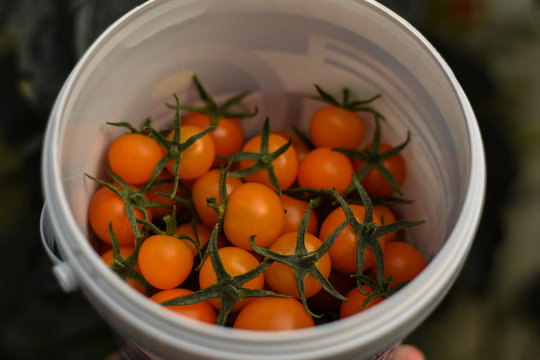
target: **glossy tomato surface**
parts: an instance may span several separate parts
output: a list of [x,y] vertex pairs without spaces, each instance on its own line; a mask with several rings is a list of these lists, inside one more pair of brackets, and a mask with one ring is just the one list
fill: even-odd
[[283,207],[279,196],[271,189],[265,185],[257,183],[244,183],[236,188],[229,197],[223,225],[224,231],[227,238],[232,244],[246,250],[251,250],[250,237],[255,236],[255,242],[258,246],[265,247],[274,242],[281,233],[283,225]]
[[[264,273],[265,280],[269,287],[278,293],[295,297],[300,298],[294,270],[288,265],[278,262],[274,262]],[[295,253],[297,242],[297,232],[290,232],[281,236],[269,246],[269,250],[278,253],[287,255]],[[312,275],[307,275],[303,280],[306,297],[311,297],[321,290],[322,286],[318,280]],[[326,253],[316,261],[316,267],[325,278],[329,277],[331,269],[331,260],[329,254]],[[304,244],[308,253],[317,250],[323,243],[313,235],[305,233]]]
[[[333,268],[341,272],[348,274],[353,274],[357,273],[356,251],[357,247],[357,235],[349,224],[337,237],[329,251],[332,260]],[[332,211],[325,219],[321,226],[319,237],[323,242],[346,218],[344,210],[340,207]],[[368,248],[364,252],[364,259],[363,270],[366,270],[375,265],[375,257],[372,250]],[[361,223],[364,221],[365,213],[365,208],[361,205],[352,204],[350,207],[356,219]],[[380,237],[378,241],[381,247],[384,248],[386,242],[384,237]],[[382,224],[374,213],[373,220],[376,224]]]
[[238,315],[233,326],[238,329],[257,330],[261,331],[290,330],[310,327],[314,326],[314,320],[299,301],[293,298],[264,297],[255,299],[246,306]]

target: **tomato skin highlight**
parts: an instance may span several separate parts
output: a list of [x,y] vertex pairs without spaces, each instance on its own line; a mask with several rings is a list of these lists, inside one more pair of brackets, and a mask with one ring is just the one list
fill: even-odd
[[367,293],[367,295],[362,294],[357,287],[355,287],[347,293],[346,298],[350,300],[346,301],[343,301],[340,310],[340,318],[345,318],[351,316],[367,309],[383,301],[385,299],[382,297],[376,297],[368,302],[364,307],[363,304],[366,299],[373,291],[371,288],[366,285],[361,286]]
[[[295,182],[298,169],[298,159],[294,147],[290,146],[282,155],[273,160],[272,165],[277,179],[282,189],[287,189]],[[246,182],[257,182],[265,185],[273,189],[275,189],[269,178],[267,170],[260,170],[245,177]],[[268,150],[270,153],[276,151],[282,146],[286,144],[288,140],[284,137],[275,133],[270,133],[268,141]],[[244,144],[242,152],[260,152],[261,140],[261,134],[254,137]],[[239,169],[245,169],[253,165],[253,160],[244,160],[239,162]]]
[[[227,273],[232,276],[240,275],[248,272],[258,266],[259,262],[252,253],[240,248],[239,247],[224,247],[218,250],[218,254]],[[211,286],[217,282],[217,276],[215,272],[210,258],[207,258],[201,267],[199,273],[199,284],[201,289]],[[264,277],[262,274],[243,284],[243,287],[251,289],[262,289],[264,286]],[[236,303],[231,311],[237,312],[249,303],[254,298],[246,298]],[[209,299],[209,303],[217,309],[221,307],[221,299]]]
[[309,138],[316,147],[337,147],[354,149],[358,147],[363,140],[365,131],[363,120],[357,113],[337,106],[328,105],[320,108],[312,115],[309,128]]
[[[210,132],[215,144],[215,156],[226,157],[240,151],[244,143],[245,137],[244,130],[242,124],[238,118],[223,117],[219,119],[216,128]],[[183,116],[182,123],[184,125],[196,126],[204,130],[210,127],[211,123],[210,115],[200,112],[192,111]]]
[[148,136],[135,133],[129,133],[120,136],[114,140],[109,149],[108,154],[108,159],[112,172],[119,176],[126,182],[130,184],[141,184],[147,182],[150,178],[155,167],[164,155],[164,151],[156,141]]
[[[391,195],[396,191],[391,185],[377,169],[371,168],[365,175],[361,181],[361,184],[369,195],[373,197],[382,197]],[[388,169],[393,176],[398,187],[401,187],[406,177],[406,163],[401,153],[382,160],[382,165]],[[364,161],[359,159],[353,159],[353,165],[356,173],[364,166]],[[381,143],[378,150],[381,152],[387,151],[391,149],[390,145]],[[370,144],[367,148],[371,148]]]
[[[89,205],[89,221],[92,229],[98,238],[111,245],[111,238],[109,232],[109,223],[112,222],[112,230],[120,245],[133,246],[135,238],[132,228],[126,213],[124,200],[118,195],[107,187],[103,186],[93,195]],[[145,219],[141,211],[134,209],[136,219]],[[142,226],[139,223],[139,230]],[[152,215],[149,211],[149,217]]]
[[[178,306],[176,305],[165,305],[166,308],[180,315],[211,324],[216,324],[217,319],[217,315],[214,309],[207,301],[205,301],[198,303]],[[190,289],[175,288],[159,291],[149,298],[158,303],[160,303],[172,299],[179,296],[187,295],[193,293]]]
[[272,243],[281,233],[283,225],[283,207],[280,198],[275,192],[265,185],[257,183],[244,183],[236,188],[229,196],[227,207],[224,218],[223,229],[228,240],[234,245],[245,250],[252,251],[250,243],[250,236],[255,235],[254,241],[258,246],[265,247]]
[[[209,227],[213,227],[217,221],[217,215],[214,209],[208,206],[207,205],[207,198],[215,198],[218,204],[222,203],[220,194],[219,193],[220,170],[216,169],[211,169],[194,181],[192,189],[192,196],[193,204],[201,222]],[[225,179],[226,185],[226,193],[229,195],[243,182],[240,178],[230,177],[229,176]]]
[[330,189],[335,188],[339,193],[343,193],[348,188],[352,181],[352,177],[353,169],[351,161],[343,154],[332,150],[326,147],[322,147],[315,149],[308,153],[299,165],[297,179],[299,187],[307,187],[319,189]]
[[[284,210],[284,220],[282,234],[297,231],[308,205],[308,202],[303,200],[297,199],[284,194],[279,194]],[[318,230],[319,222],[317,213],[314,211],[310,211],[307,227],[307,232],[314,235],[318,235]]]
[[184,282],[192,271],[193,265],[193,256],[191,248],[183,241],[172,236],[164,235],[152,235],[146,239],[140,247],[138,260],[141,273],[146,280],[153,286],[159,289],[170,289],[176,287]]
[[[207,172],[213,164],[215,159],[215,145],[210,133],[208,133],[196,141],[181,153],[180,166],[179,165],[178,175],[180,179],[195,179]],[[183,143],[188,140],[192,136],[204,131],[200,127],[186,125],[181,127],[181,132],[180,141]],[[174,164],[173,160],[169,160],[166,165],[167,170],[172,174],[174,174]],[[166,139],[172,140],[173,136],[173,132],[170,132]]]
[[264,331],[291,330],[315,326],[313,319],[298,300],[291,298],[267,297],[263,297],[255,299],[245,306],[238,314],[234,323],[233,328],[240,329]]
[[[281,294],[292,296],[296,298],[300,298],[299,292],[296,282],[294,270],[286,264],[275,262],[264,272],[265,281],[268,286],[273,290]],[[297,232],[290,232],[281,236],[269,246],[269,250],[286,255],[294,253],[296,249],[297,237]],[[307,298],[311,297],[321,290],[322,286],[317,279],[309,273],[304,279],[305,294]],[[329,277],[331,269],[331,259],[327,252],[317,261],[316,266],[321,273],[325,278]],[[304,243],[308,252],[316,250],[323,244],[316,236],[306,233]]]
[[[355,274],[357,270],[356,258],[357,236],[350,225],[349,225],[337,236],[329,251],[332,261],[333,268],[346,274]],[[338,207],[327,216],[321,226],[319,237],[321,241],[325,241],[332,231],[336,229],[346,218],[345,214],[342,208]],[[371,249],[366,248],[364,252],[364,259],[363,270],[367,270],[375,265],[375,257]],[[364,222],[365,208],[361,205],[351,204],[350,207],[356,219],[360,222]],[[379,237],[378,241],[383,250],[386,243],[385,237]],[[372,220],[377,224],[382,224],[375,213]]]

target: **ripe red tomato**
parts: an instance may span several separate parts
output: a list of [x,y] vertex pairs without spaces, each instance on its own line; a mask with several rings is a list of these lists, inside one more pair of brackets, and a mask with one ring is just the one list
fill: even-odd
[[[201,222],[210,227],[213,227],[217,221],[217,215],[214,209],[208,206],[207,205],[207,198],[215,198],[218,204],[221,204],[221,198],[219,193],[220,173],[219,169],[211,169],[193,182],[192,193],[192,201]],[[226,192],[229,196],[234,189],[235,189],[244,182],[241,179],[227,176],[226,180]]]
[[[179,170],[178,175],[180,179],[194,179],[202,175],[208,171],[214,163],[215,157],[215,145],[211,135],[208,133],[182,152],[181,155]],[[186,125],[181,127],[181,133],[180,140],[182,144],[192,136],[204,131],[201,128],[193,126]],[[171,174],[174,174],[174,164],[173,159],[166,163],[166,167]],[[173,139],[173,131],[167,137],[168,141]]]
[[[361,184],[369,195],[379,197],[388,196],[394,193],[395,189],[391,185],[377,169],[371,168],[366,174],[361,181]],[[406,173],[406,166],[405,161],[401,153],[397,154],[382,160],[382,165],[387,168],[394,178],[398,187],[401,187],[405,179]],[[360,159],[354,159],[353,162],[355,172],[357,172],[364,166],[365,162]],[[379,152],[384,152],[391,149],[390,145],[381,143],[379,146]],[[371,150],[371,144],[367,147]]]
[[[273,170],[282,189],[287,189],[295,182],[298,169],[298,159],[294,147],[290,146],[284,153],[272,161]],[[268,186],[273,189],[276,188],[271,184],[267,170],[262,169],[245,177],[245,180],[249,182],[257,182]],[[270,133],[268,141],[268,151],[271,153],[277,150],[282,146],[286,144],[288,140],[282,136],[274,133]],[[256,153],[260,152],[261,142],[261,135],[258,135],[246,142],[241,151],[246,152]],[[239,162],[239,169],[245,169],[253,165],[253,160],[244,160]]]
[[[217,316],[214,308],[206,301],[198,303],[178,306],[176,305],[167,305],[166,308],[179,314],[197,320],[212,324],[216,324]],[[160,303],[177,297],[194,293],[190,289],[175,288],[160,291],[153,295],[150,299],[158,303]]]
[[[329,251],[332,261],[333,268],[341,272],[348,274],[355,274],[357,271],[356,255],[357,241],[357,236],[350,225],[349,225],[337,236]],[[320,241],[325,241],[330,234],[343,222],[347,219],[342,208],[338,207],[329,214],[322,223],[319,235]],[[363,270],[366,270],[375,265],[375,257],[372,250],[368,248],[364,252],[364,263]],[[356,219],[360,222],[364,222],[365,208],[361,205],[351,204],[350,207]],[[386,242],[383,236],[378,239],[383,250]],[[381,225],[380,220],[375,213],[372,220],[377,224]]]
[[[244,274],[255,268],[259,265],[259,261],[249,252],[237,247],[225,247],[218,250],[218,254],[227,273],[232,276]],[[201,289],[207,288],[217,282],[217,277],[210,258],[207,258],[201,267],[199,273],[199,284]],[[251,289],[262,289],[264,286],[264,277],[262,274],[244,283],[243,287]],[[247,298],[236,303],[231,311],[237,312],[253,299]],[[209,301],[215,308],[220,309],[221,303],[221,299],[210,299]]]
[[129,133],[116,138],[112,143],[108,152],[108,160],[112,171],[126,182],[130,184],[142,184],[149,180],[154,169],[165,153],[163,149],[154,139],[146,135],[134,133]]
[[[283,194],[279,194],[284,210],[284,222],[282,232],[282,234],[298,231],[299,226],[306,210],[309,202],[302,200]],[[307,227],[307,232],[318,236],[318,216],[316,212],[312,211],[309,216]]]
[[309,187],[319,189],[330,189],[335,188],[339,193],[343,193],[348,188],[352,181],[352,177],[353,169],[351,161],[343,154],[332,150],[326,147],[322,147],[313,150],[306,155],[303,161],[299,164],[297,181],[300,187]]
[[[226,157],[240,151],[245,140],[244,130],[242,124],[238,118],[229,118],[225,117],[219,119],[217,127],[210,133],[215,143],[215,150],[216,156]],[[204,113],[192,111],[187,113],[182,120],[182,125],[186,125],[195,126],[202,129],[206,129],[210,127],[211,123],[210,115]]]
[[183,241],[172,236],[164,235],[154,235],[147,238],[140,247],[138,258],[141,273],[146,280],[153,286],[159,289],[170,289],[176,287],[184,282],[192,270],[193,266],[193,256],[191,248]]
[[340,318],[345,318],[351,316],[375,305],[383,301],[385,299],[382,297],[375,297],[364,306],[364,303],[367,298],[373,291],[371,288],[366,285],[361,286],[367,293],[367,295],[362,294],[356,286],[345,296],[350,300],[346,301],[343,301],[340,310]]
[[284,215],[282,203],[278,195],[268,187],[262,184],[256,183],[245,183],[238,186],[230,195],[228,199],[227,207],[224,218],[223,229],[228,240],[234,245],[251,252],[250,237],[255,234],[255,242],[258,246],[265,247],[272,243],[281,233]]
[[234,323],[233,327],[237,329],[258,330],[266,331],[273,330],[291,330],[315,326],[313,319],[301,303],[297,300],[292,298],[263,297],[254,299],[239,312]]
[[[102,254],[101,257],[107,266],[111,266],[114,258],[113,249],[111,248]],[[144,287],[140,283],[133,279],[128,278],[125,279],[126,283],[144,295],[145,293]],[[125,259],[132,255],[134,251],[134,247],[130,246],[120,246],[119,249],[121,256]],[[140,274],[140,269],[137,262],[133,265],[133,269]]]
[[313,115],[310,122],[309,132],[309,136],[311,140],[316,147],[335,147],[355,149],[360,145],[364,137],[364,126],[363,119],[355,112],[336,106],[329,105],[319,108]]
[[[99,238],[107,243],[111,244],[111,240],[109,232],[109,223],[112,222],[112,230],[120,245],[134,246],[135,236],[126,213],[124,200],[109,188],[102,186],[93,196],[89,205],[89,220],[91,228]],[[137,219],[145,219],[141,211],[135,209],[134,212]],[[139,223],[139,228],[143,227]]]
[[392,275],[392,281],[390,285],[394,286],[402,282],[412,280],[426,267],[426,263],[420,252],[414,246],[402,241],[393,241],[387,243],[383,251],[385,276]]
[[[271,289],[281,294],[287,295],[300,298],[295,276],[294,270],[286,264],[278,262],[274,262],[264,273],[265,281]],[[297,241],[297,232],[290,232],[281,236],[269,246],[269,250],[286,255],[295,253]],[[307,275],[304,279],[305,294],[307,298],[311,297],[321,290],[322,286],[318,280],[311,275]],[[330,275],[331,267],[331,260],[329,254],[325,253],[316,263],[316,267],[326,279]],[[304,243],[308,252],[316,250],[323,244],[316,236],[306,233]]]

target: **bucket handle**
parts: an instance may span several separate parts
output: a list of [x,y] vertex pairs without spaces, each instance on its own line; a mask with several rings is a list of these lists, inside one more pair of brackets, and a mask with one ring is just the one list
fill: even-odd
[[55,237],[51,228],[49,211],[46,202],[43,206],[40,218],[40,230],[42,245],[53,264],[52,271],[63,291],[67,293],[75,291],[78,286],[77,279],[72,268],[68,263],[63,261],[59,255],[55,251]]

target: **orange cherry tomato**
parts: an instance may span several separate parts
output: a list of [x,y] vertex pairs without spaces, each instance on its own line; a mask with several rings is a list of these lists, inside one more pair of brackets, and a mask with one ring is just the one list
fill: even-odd
[[341,194],[348,188],[352,181],[352,177],[353,169],[351,161],[343,154],[332,150],[326,147],[321,147],[313,150],[306,155],[303,161],[299,164],[297,181],[300,187],[309,187],[319,189],[330,189],[334,188]]
[[[174,186],[173,182],[167,182],[158,185],[154,188],[146,193],[148,200],[162,203],[165,206],[153,207],[151,208],[152,212],[154,218],[159,218],[172,213],[174,207],[176,207],[177,214],[187,210],[186,208],[175,201],[170,196],[158,194],[158,193],[162,193],[171,194]],[[186,199],[186,195],[178,186],[176,193],[176,197]]]
[[[357,271],[356,255],[357,241],[357,236],[350,225],[349,225],[337,236],[329,251],[332,261],[333,268],[341,272],[348,274],[355,274]],[[327,216],[321,226],[319,237],[324,242],[327,238],[346,218],[342,208],[338,207]],[[375,257],[371,249],[367,248],[364,252],[364,261],[363,270],[366,270],[375,265]],[[356,219],[360,222],[364,222],[365,208],[361,205],[351,204],[350,207]],[[383,249],[386,243],[385,238],[381,237],[377,240]],[[381,224],[380,220],[374,213],[373,220],[377,224]]]
[[[111,266],[114,258],[113,249],[111,248],[102,254],[101,257],[107,266]],[[144,288],[137,280],[127,278],[125,279],[126,283],[141,293],[146,294]],[[120,254],[124,259],[128,258],[134,251],[134,247],[130,246],[120,246],[119,248]],[[133,265],[133,269],[140,274],[140,269],[137,262]]]
[[276,133],[282,136],[286,139],[291,138],[291,145],[294,147],[297,157],[299,163],[303,160],[305,156],[310,150],[308,146],[293,132],[292,131],[286,132],[288,131],[281,131]]
[[[391,185],[377,169],[373,168],[369,170],[361,181],[361,184],[369,195],[379,197],[388,196],[394,193],[395,189]],[[405,161],[401,153],[382,160],[382,165],[387,168],[394,178],[398,187],[401,187],[406,177],[406,166]],[[360,159],[353,159],[353,165],[356,173],[364,166],[364,161]],[[379,146],[379,152],[387,151],[391,149],[390,145],[381,143]],[[371,144],[367,147],[371,149]]]
[[[225,117],[219,119],[216,128],[210,133],[214,141],[216,156],[225,157],[240,151],[243,145],[245,139],[244,130],[242,124],[238,118],[229,118]],[[207,129],[211,124],[211,120],[208,114],[192,111],[194,112],[189,112],[182,118],[182,125],[196,126],[202,129]]]
[[112,171],[126,182],[130,184],[142,184],[149,180],[154,169],[165,153],[160,145],[153,139],[146,135],[134,133],[129,133],[120,136],[113,141],[108,152],[108,160]]
[[[211,135],[210,134],[206,134],[181,153],[180,165],[178,175],[180,179],[194,179],[202,175],[208,171],[214,163],[215,157],[215,145]],[[182,144],[192,136],[200,133],[203,129],[193,126],[186,125],[181,127],[181,131],[180,140]],[[166,167],[171,174],[174,174],[174,164],[173,159],[166,163]],[[166,139],[172,140],[173,136],[173,132],[170,132]]]
[[[226,272],[231,276],[235,276],[247,273],[255,268],[259,265],[259,261],[249,252],[237,247],[225,247],[218,250],[218,254],[224,267]],[[201,289],[207,288],[217,282],[217,277],[210,258],[208,257],[200,268],[199,275],[199,284]],[[250,289],[262,289],[264,286],[264,277],[262,274],[243,284],[243,287]],[[231,311],[237,312],[253,299],[247,298],[236,303]],[[215,308],[220,309],[221,305],[221,299],[210,299],[209,301]]]
[[[197,233],[196,235],[191,222],[187,222],[178,226],[175,231],[175,234],[179,235],[183,235],[190,236],[194,241],[198,241],[200,248],[203,248],[208,242],[210,238],[212,233],[212,229],[201,223],[197,223],[196,226]],[[194,257],[198,255],[197,249],[191,241],[187,239],[180,239],[187,244],[192,252]]]
[[193,267],[193,256],[191,248],[183,241],[172,236],[164,235],[154,235],[147,238],[140,247],[138,258],[141,273],[146,280],[153,286],[159,289],[170,289],[176,287],[184,282],[191,272]]
[[[375,204],[377,205],[373,205],[373,212],[381,221],[381,225],[387,225],[393,223],[397,221],[396,215],[389,206],[380,204]],[[398,232],[394,232],[382,236],[386,242],[392,241],[396,239]]]
[[237,329],[258,330],[264,331],[277,330],[291,330],[315,326],[313,319],[300,302],[293,298],[265,297],[255,299],[245,306],[238,314],[235,320],[233,327]]
[[[318,313],[329,312],[339,312],[342,301],[325,290],[321,290],[316,294],[308,299],[309,308]],[[329,281],[336,291],[345,296],[352,288],[356,286],[356,280],[348,274],[344,274],[338,271],[332,270],[328,278]]]
[[272,243],[281,233],[284,215],[282,203],[278,195],[268,187],[262,184],[256,183],[245,183],[238,186],[229,196],[223,224],[224,233],[229,241],[234,245],[246,250],[251,251],[250,236],[255,235],[255,242],[258,246],[265,247]]
[[[284,210],[284,220],[282,234],[298,231],[299,226],[306,210],[309,202],[302,200],[283,194],[279,194]],[[315,211],[311,211],[308,221],[307,228],[307,232],[318,236],[318,216]]]
[[[198,303],[178,306],[176,305],[165,305],[166,308],[178,314],[197,320],[216,325],[217,317],[215,309],[206,301]],[[150,299],[158,303],[160,303],[177,297],[194,293],[190,289],[175,288],[160,291],[153,295]]]
[[[135,237],[128,218],[125,213],[125,204],[122,198],[105,186],[102,186],[94,195],[91,200],[89,206],[89,220],[91,228],[97,236],[99,238],[107,243],[111,244],[111,238],[109,232],[109,223],[112,222],[112,230],[120,245],[134,246]],[[141,211],[134,209],[136,219],[145,219]],[[143,227],[139,223],[139,228]]]
[[356,286],[346,295],[347,301],[343,301],[340,310],[340,318],[345,318],[351,316],[375,305],[383,301],[385,299],[382,297],[376,297],[371,300],[366,304],[364,306],[364,303],[367,298],[373,291],[371,288],[366,285],[361,286],[367,293],[367,295],[362,294]]
[[[265,282],[270,288],[278,293],[295,297],[300,298],[295,276],[294,270],[287,265],[279,262],[275,262],[264,272]],[[269,246],[269,250],[286,255],[295,253],[297,241],[297,232],[290,232],[281,236]],[[322,286],[318,280],[313,275],[307,275],[304,279],[305,294],[307,298],[311,297],[321,290]],[[331,260],[329,254],[325,253],[316,263],[316,266],[323,276],[327,278],[330,274],[331,268]],[[323,243],[314,235],[306,233],[304,243],[308,252],[317,250]]]
[[363,119],[355,112],[336,106],[329,105],[320,108],[314,113],[311,119],[309,129],[309,135],[310,139],[316,147],[337,147],[354,149],[358,147],[363,140],[365,131]]
[[[217,221],[217,215],[214,209],[213,209],[207,205],[207,198],[215,198],[218,204],[221,204],[221,198],[219,193],[220,171],[217,169],[211,169],[193,182],[192,193],[192,200],[198,216],[201,222],[210,227],[213,227]],[[226,192],[229,196],[235,188],[243,183],[242,179],[227,176],[226,180]]]
[[[282,189],[287,189],[295,182],[298,168],[298,159],[294,147],[290,146],[284,153],[272,161],[274,173]],[[245,177],[246,182],[256,182],[261,183],[275,189],[275,187],[271,184],[267,170],[262,169]],[[270,133],[268,141],[268,152],[274,152],[289,141],[282,136],[274,133]],[[244,152],[249,152],[256,153],[260,151],[261,141],[261,135],[258,135],[246,142],[241,150]],[[244,169],[253,165],[253,160],[244,160],[239,162],[239,168]]]
[[385,276],[392,275],[392,281],[390,285],[393,286],[405,281],[413,280],[419,273],[423,271],[426,266],[426,262],[420,252],[414,246],[402,241],[393,241],[387,243],[383,251]]

